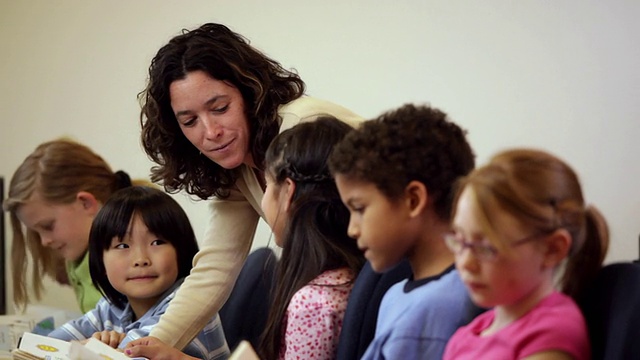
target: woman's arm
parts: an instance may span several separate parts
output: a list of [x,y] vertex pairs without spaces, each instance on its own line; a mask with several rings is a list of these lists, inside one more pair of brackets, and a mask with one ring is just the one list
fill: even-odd
[[[186,354],[195,357],[208,359],[213,356],[216,358],[226,358],[229,354],[229,350],[225,338],[219,316],[216,315],[209,320],[203,330],[199,332],[196,338],[184,347],[182,351]],[[115,347],[122,348],[130,348],[129,343],[136,340],[139,342],[151,339],[155,339],[148,337],[153,328],[158,324],[161,318],[165,313],[171,301],[179,289],[179,287],[163,298],[158,305],[151,309],[140,319],[136,323],[137,327],[130,330],[120,338]],[[105,337],[111,345],[114,340],[111,333],[107,334],[101,333],[99,339],[106,343]]]
[[213,199],[210,205],[210,221],[199,251],[194,258],[194,267],[171,302],[167,310],[150,334],[170,346],[181,349],[191,342],[223,305],[230,293],[244,261],[251,247],[258,221],[259,215],[239,190],[232,190],[230,196],[225,200]]

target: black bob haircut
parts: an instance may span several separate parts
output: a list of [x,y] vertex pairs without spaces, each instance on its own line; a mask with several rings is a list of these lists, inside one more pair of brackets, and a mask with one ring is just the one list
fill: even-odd
[[170,196],[159,189],[143,186],[131,186],[115,192],[106,202],[93,221],[90,233],[89,244],[89,263],[90,273],[94,286],[101,291],[110,303],[120,308],[124,308],[128,300],[126,296],[113,288],[107,277],[103,259],[103,252],[110,248],[113,238],[123,239],[126,234],[134,215],[139,215],[149,231],[159,238],[172,244],[176,250],[178,266],[178,279],[186,277],[191,270],[193,257],[198,251],[198,246],[194,232],[187,215],[179,204]]

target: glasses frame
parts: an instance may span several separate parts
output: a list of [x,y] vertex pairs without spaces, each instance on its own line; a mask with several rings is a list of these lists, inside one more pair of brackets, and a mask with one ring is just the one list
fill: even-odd
[[[465,249],[469,249],[477,260],[490,262],[495,261],[500,251],[493,244],[478,242],[469,242],[455,233],[446,233],[443,237],[445,243],[449,250],[456,255],[460,255]],[[536,233],[511,242],[507,246],[514,248],[524,244],[538,239],[548,234],[552,231]]]

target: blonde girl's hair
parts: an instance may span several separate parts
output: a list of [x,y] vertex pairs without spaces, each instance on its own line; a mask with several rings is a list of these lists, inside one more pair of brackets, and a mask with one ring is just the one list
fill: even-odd
[[[32,266],[31,281],[35,298],[40,299],[43,293],[42,276],[47,275],[56,279],[56,274],[64,265],[63,259],[42,246],[39,234],[24,227],[17,216],[18,209],[30,200],[36,192],[45,201],[52,204],[68,204],[74,201],[78,192],[84,191],[93,194],[99,202],[104,203],[114,191],[132,185],[129,176],[123,171],[113,172],[108,164],[88,147],[68,139],[59,139],[40,144],[22,163],[14,173],[9,185],[8,196],[3,205],[4,210],[10,212],[10,222],[13,234],[11,254],[14,303],[23,310],[30,300],[26,283],[27,257],[31,258]],[[147,181],[135,181],[141,184],[151,184]]]
[[[495,235],[497,230],[491,214],[497,209],[502,209],[508,212],[534,233],[546,233],[561,229],[567,230],[573,239],[565,269],[560,280],[561,290],[575,299],[579,298],[586,284],[594,277],[604,260],[609,245],[609,233],[606,221],[602,215],[596,208],[585,203],[580,183],[577,175],[569,165],[555,156],[543,151],[532,149],[514,149],[500,152],[492,158],[488,164],[475,170],[458,182],[458,196],[464,188],[469,187],[474,194],[481,221],[489,235]],[[496,236],[490,236],[490,240],[500,249],[504,250],[507,246]]]

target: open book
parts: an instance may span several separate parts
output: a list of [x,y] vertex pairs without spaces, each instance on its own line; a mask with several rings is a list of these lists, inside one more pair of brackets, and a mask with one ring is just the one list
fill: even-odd
[[12,352],[13,360],[117,360],[146,360],[146,358],[130,358],[123,353],[109,346],[94,338],[89,339],[84,345],[76,341],[69,342],[31,333],[24,333],[17,348]]

